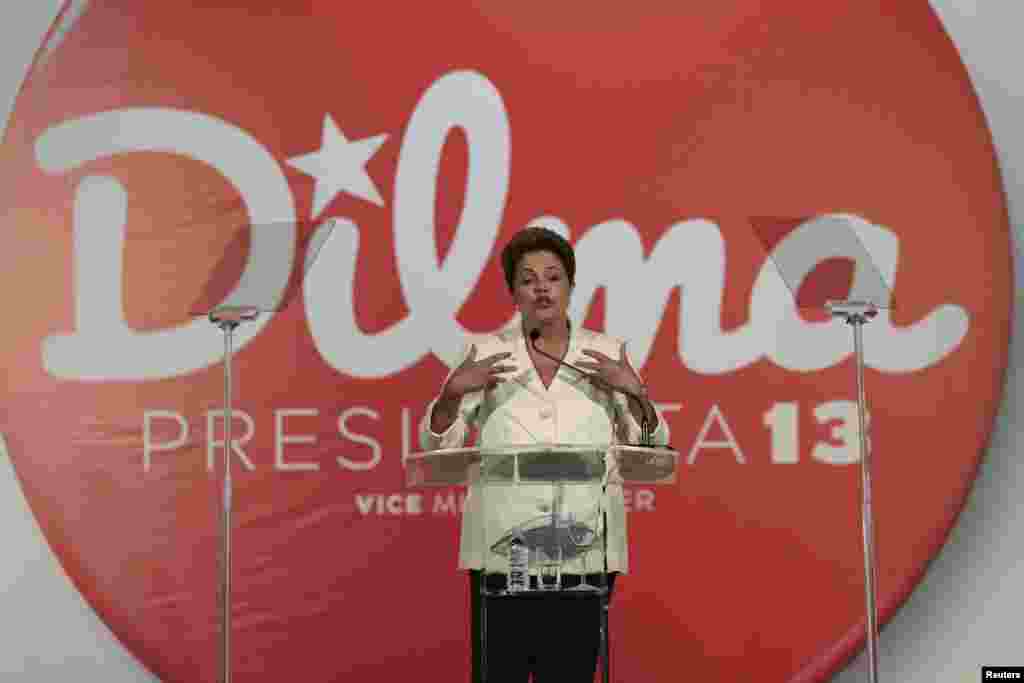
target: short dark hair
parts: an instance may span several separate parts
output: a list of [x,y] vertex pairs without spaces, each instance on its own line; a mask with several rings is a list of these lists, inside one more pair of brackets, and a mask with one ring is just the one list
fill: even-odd
[[575,285],[575,274],[576,268],[574,251],[569,242],[559,234],[547,228],[535,226],[530,226],[520,231],[507,243],[502,252],[501,257],[506,281],[510,292],[514,291],[516,270],[522,257],[529,253],[541,251],[548,251],[555,254],[561,262],[564,268],[571,286]]

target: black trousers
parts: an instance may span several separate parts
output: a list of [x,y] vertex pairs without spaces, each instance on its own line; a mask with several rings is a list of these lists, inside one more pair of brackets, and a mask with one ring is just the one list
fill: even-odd
[[[532,673],[532,683],[593,683],[600,649],[601,600],[596,596],[567,597],[554,593],[511,598],[485,598],[480,595],[481,572],[471,570],[469,585],[471,599],[472,683],[527,683]],[[481,600],[486,600],[486,660],[487,678],[483,679],[480,628]],[[505,578],[499,575],[487,575],[488,587],[492,589],[503,587]],[[614,586],[615,574],[609,574],[609,600]],[[565,577],[569,587],[579,577]],[[595,585],[598,576],[589,579]]]

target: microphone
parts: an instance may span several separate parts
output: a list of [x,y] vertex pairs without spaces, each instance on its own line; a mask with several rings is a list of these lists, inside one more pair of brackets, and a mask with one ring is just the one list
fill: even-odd
[[[535,328],[530,331],[529,336],[531,343],[531,347],[539,354],[561,366],[567,367],[588,378],[591,374],[574,365],[543,351],[537,344],[537,342],[541,335],[539,328]],[[648,446],[652,446],[652,431],[648,417],[644,399],[633,392],[623,391],[619,389],[615,389],[637,400],[643,408],[643,414],[641,420],[641,445]]]

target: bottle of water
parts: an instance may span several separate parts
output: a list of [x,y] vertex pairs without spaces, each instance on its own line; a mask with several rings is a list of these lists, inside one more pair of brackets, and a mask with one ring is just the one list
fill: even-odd
[[521,536],[517,533],[510,542],[508,578],[507,583],[509,592],[518,592],[527,590],[529,586],[528,566],[529,562],[529,550]]

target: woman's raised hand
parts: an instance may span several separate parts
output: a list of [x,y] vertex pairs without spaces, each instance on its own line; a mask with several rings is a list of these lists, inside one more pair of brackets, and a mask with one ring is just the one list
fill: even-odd
[[442,391],[443,395],[454,398],[459,398],[468,393],[492,387],[504,381],[503,373],[514,372],[518,369],[514,366],[499,363],[513,355],[509,352],[498,353],[476,361],[476,346],[472,345],[466,358],[463,362],[453,373]]
[[644,390],[643,385],[637,374],[628,361],[625,350],[625,343],[620,348],[620,356],[618,361],[596,350],[585,349],[581,352],[594,360],[577,361],[576,366],[591,371],[588,377],[591,381],[601,386],[634,395],[641,394]]

